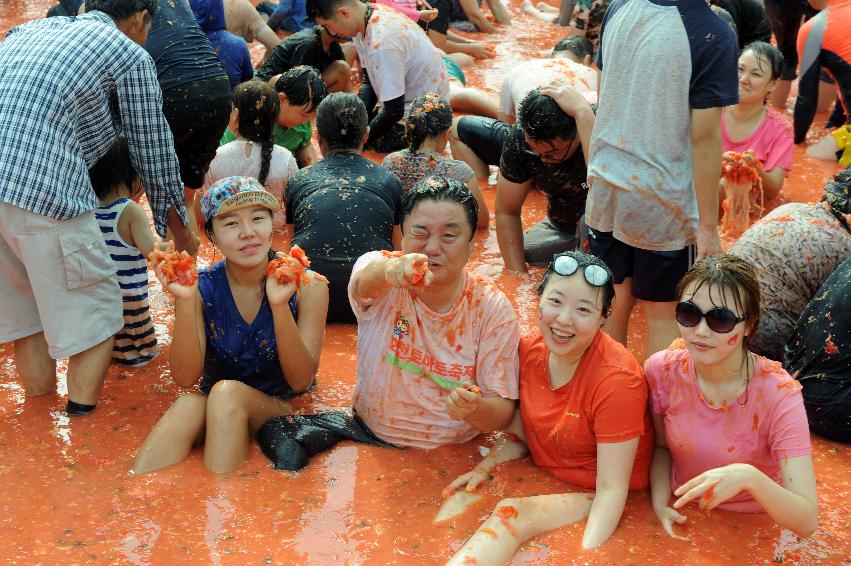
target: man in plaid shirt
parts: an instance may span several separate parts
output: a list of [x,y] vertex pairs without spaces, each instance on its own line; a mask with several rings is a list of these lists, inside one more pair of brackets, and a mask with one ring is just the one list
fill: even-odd
[[188,229],[179,167],[170,131],[162,112],[162,97],[153,61],[142,48],[158,5],[156,0],[88,0],[89,13],[77,18],[52,18],[30,22],[11,30],[0,45],[0,274],[0,342],[15,341],[15,365],[28,395],[46,394],[56,389],[55,359],[68,357],[68,413],[85,414],[94,409],[110,359],[114,334],[123,327],[122,302],[112,262],[94,215],[98,202],[88,177],[88,167],[96,163],[113,143],[119,131],[126,133],[133,163],[147,192],[158,234],[164,235],[169,227],[179,248],[195,253],[199,241]]

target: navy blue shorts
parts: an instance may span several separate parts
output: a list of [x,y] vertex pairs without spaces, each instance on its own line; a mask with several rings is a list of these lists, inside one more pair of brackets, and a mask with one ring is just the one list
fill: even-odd
[[614,284],[622,284],[626,278],[631,278],[631,292],[636,299],[654,302],[672,302],[678,300],[676,288],[680,280],[694,262],[694,245],[674,251],[655,251],[636,248],[617,240],[611,232],[600,232],[589,227],[587,228],[589,252],[604,261],[612,271]]

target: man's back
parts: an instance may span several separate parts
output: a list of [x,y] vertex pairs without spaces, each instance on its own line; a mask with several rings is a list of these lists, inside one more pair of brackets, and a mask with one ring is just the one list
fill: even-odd
[[341,268],[348,271],[357,257],[370,250],[392,249],[392,227],[400,221],[402,188],[398,179],[382,167],[359,155],[348,152],[335,152],[311,167],[302,170],[289,180],[286,191],[287,222],[295,225],[293,244],[298,244],[306,251],[315,265],[325,269]]
[[395,9],[380,5],[373,5],[373,14],[363,36],[359,34],[352,39],[362,63],[368,72],[370,80],[379,101],[383,102],[395,99],[404,94],[406,106],[417,96],[433,92],[445,99],[449,100],[449,85],[446,71],[439,53],[419,27],[411,20]]
[[37,213],[61,219],[69,218],[97,207],[98,203],[90,187],[88,168],[102,156],[115,140],[115,131],[108,128],[118,117],[111,105],[124,77],[146,65],[153,75],[153,65],[145,52],[117,29],[111,19],[99,11],[75,18],[50,18],[31,22],[13,29],[0,46],[0,136],[0,200]]
[[159,81],[163,91],[197,80],[224,75],[225,71],[185,0],[158,0],[159,8],[154,18],[149,36],[144,47],[155,61]]
[[558,79],[567,83],[583,93],[596,93],[597,87],[596,71],[591,68],[564,57],[527,60],[516,66],[506,73],[500,92],[500,113],[512,116],[516,116],[523,98],[532,90],[547,84],[553,80]]
[[[737,48],[733,31],[712,12],[703,0],[616,0],[610,6],[604,21],[598,64],[602,70],[598,114],[591,141],[588,177],[592,181],[587,223],[604,232],[614,232],[615,238],[634,247],[650,250],[674,250],[684,248],[693,239],[697,224],[697,207],[694,194],[691,152],[691,110],[726,106],[737,102]],[[658,215],[662,209],[666,214],[663,223]],[[628,217],[630,222],[626,225],[620,220]]]

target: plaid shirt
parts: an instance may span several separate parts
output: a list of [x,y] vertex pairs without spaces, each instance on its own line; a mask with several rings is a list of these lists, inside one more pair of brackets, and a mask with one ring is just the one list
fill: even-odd
[[99,204],[88,177],[88,168],[96,163],[115,141],[119,132],[126,134],[132,162],[140,177],[152,209],[157,232],[164,237],[169,207],[175,206],[183,220],[187,222],[183,199],[183,187],[171,132],[162,112],[162,96],[153,61],[145,51],[119,31],[110,17],[96,11],[76,18],[55,17],[33,21],[12,29],[0,45],[0,201],[59,220],[65,220],[95,209]]

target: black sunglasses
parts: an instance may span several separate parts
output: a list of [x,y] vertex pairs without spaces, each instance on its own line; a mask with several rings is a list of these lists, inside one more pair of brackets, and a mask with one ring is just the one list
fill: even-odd
[[[569,276],[574,274],[579,269],[580,265],[579,261],[575,258],[569,255],[555,255],[550,268],[559,275],[564,276]],[[591,285],[595,287],[601,287],[607,284],[610,279],[610,274],[607,270],[600,266],[595,264],[584,264],[583,274],[586,281]]]
[[715,307],[704,313],[693,303],[689,301],[684,301],[677,304],[675,317],[677,322],[684,327],[692,327],[697,326],[702,318],[705,319],[708,326],[714,332],[723,334],[731,332],[738,323],[746,320],[748,316],[738,316],[730,309],[726,307]]

